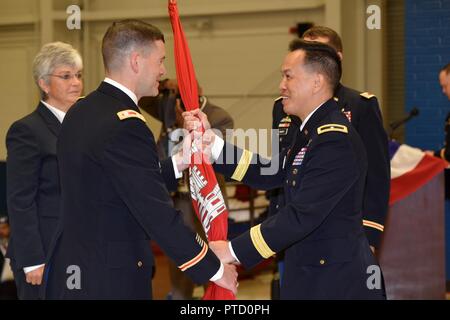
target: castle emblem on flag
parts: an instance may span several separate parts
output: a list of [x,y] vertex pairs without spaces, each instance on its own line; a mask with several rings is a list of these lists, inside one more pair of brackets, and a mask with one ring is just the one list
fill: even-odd
[[205,177],[201,173],[197,166],[195,166],[189,169],[191,180],[190,178],[190,183],[191,195],[192,199],[197,202],[201,219],[201,222],[205,231],[206,235],[208,235],[208,232],[211,226],[211,222],[222,213],[226,212],[226,208],[224,200],[218,184],[216,184],[212,191],[205,196],[201,192],[207,184]]

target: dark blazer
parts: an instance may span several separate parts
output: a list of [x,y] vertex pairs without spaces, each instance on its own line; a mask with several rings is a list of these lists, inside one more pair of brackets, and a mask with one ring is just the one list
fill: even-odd
[[[204,242],[183,224],[181,214],[174,209],[164,181],[173,180],[174,176],[171,159],[160,164],[153,135],[146,125],[145,120],[132,100],[124,92],[103,81],[98,89],[74,105],[66,115],[58,142],[58,154],[61,184],[61,220],[50,254],[50,264],[47,289],[47,298],[54,299],[150,299],[152,295],[151,283],[153,256],[149,241],[152,237],[173,261],[196,282],[205,283],[219,270],[220,262]],[[68,280],[74,286],[67,286]]]
[[231,241],[235,253],[243,266],[250,267],[280,251],[285,250],[285,269],[281,289],[281,299],[384,299],[384,291],[382,287],[372,290],[367,287],[368,275],[367,271],[370,266],[377,267],[377,262],[371,251],[363,229],[361,213],[367,165],[367,159],[361,139],[340,110],[335,101],[329,100],[314,113],[301,132],[297,132],[293,145],[287,150],[283,167],[276,175],[263,175],[261,170],[264,166],[257,155],[252,155],[238,148],[224,149],[223,155],[226,160],[228,152],[235,152],[239,161],[233,164],[216,165],[216,169],[228,176],[237,176],[244,183],[260,189],[283,187],[286,198],[286,204],[278,213]]
[[445,120],[444,130],[445,132],[445,136],[444,147],[438,150],[436,150],[434,155],[443,159],[447,161],[450,161],[450,113],[448,113]]
[[[340,84],[335,93],[335,99],[340,109],[347,117],[360,136],[364,145],[367,154],[368,166],[363,205],[363,221],[365,231],[371,245],[378,248],[380,243],[388,210],[390,187],[390,160],[388,150],[388,138],[383,126],[382,116],[379,108],[378,101],[376,97],[367,93],[362,93],[344,86]],[[280,149],[282,150],[290,146],[293,140],[292,132],[297,131],[301,123],[298,118],[291,116],[292,120],[289,124],[289,131],[284,134],[280,134]],[[287,115],[283,112],[283,107],[280,100],[274,104],[273,113],[273,127],[276,128],[283,124],[283,120]],[[281,207],[284,202],[282,191],[279,189],[272,192],[274,196],[271,200],[271,211],[275,213],[276,206]]]
[[59,178],[56,154],[56,143],[61,124],[51,111],[40,102],[36,111],[12,124],[6,136],[7,158],[7,201],[11,230],[11,237],[8,248],[7,255],[11,260],[11,266],[13,270],[18,288],[19,298],[24,299],[38,299],[37,287],[26,284],[22,268],[45,263],[48,249],[51,239],[55,232],[60,213],[59,201],[60,197]]
[[378,248],[380,243],[388,210],[390,190],[390,159],[388,149],[388,138],[383,126],[382,116],[377,98],[373,95],[366,92],[362,93],[344,86],[340,84],[335,94],[338,104],[342,111],[347,116],[362,139],[367,154],[368,166],[363,205],[363,215],[365,230],[371,245]]
[[60,212],[59,200],[60,194],[58,168],[56,154],[56,143],[61,124],[51,111],[40,102],[36,111],[12,124],[6,136],[7,156],[7,201],[11,230],[11,237],[7,254],[10,258],[14,269],[37,265],[45,262],[47,250],[51,239],[55,231]]

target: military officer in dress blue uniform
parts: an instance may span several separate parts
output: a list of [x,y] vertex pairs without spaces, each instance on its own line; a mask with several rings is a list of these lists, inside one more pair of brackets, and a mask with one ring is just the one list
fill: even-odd
[[[383,232],[388,209],[390,186],[390,162],[388,150],[388,140],[386,132],[383,127],[382,117],[377,99],[374,95],[367,92],[362,93],[344,86],[340,83],[334,92],[334,97],[341,110],[347,117],[362,139],[368,157],[368,168],[363,201],[363,222],[372,250],[379,248]],[[273,111],[273,120],[274,128],[280,128],[280,150],[288,146],[293,141],[290,132],[295,131],[299,126],[299,122],[295,121],[296,117],[285,113],[281,101],[276,100]],[[343,53],[343,48],[340,36],[333,30],[327,27],[315,26],[306,31],[302,39],[318,41],[327,44],[335,48],[342,61]],[[277,197],[271,197],[271,213],[275,214],[285,201],[282,191],[275,192]],[[285,118],[292,119],[288,128],[284,128]]]
[[[251,267],[285,249],[285,270],[281,290],[281,299],[385,299],[380,271],[363,229],[361,214],[367,165],[367,159],[361,139],[332,97],[341,77],[341,65],[339,57],[334,49],[322,43],[297,40],[291,46],[282,66],[283,77],[280,87],[285,112],[296,116],[303,121],[293,143],[282,158],[279,171],[274,175],[261,175],[265,162],[249,151],[226,144],[216,162],[215,169],[234,179],[259,189],[283,187],[286,195],[286,204],[278,213],[229,242],[224,241],[210,242],[210,246],[224,262],[239,262],[246,267]],[[197,111],[185,113],[185,126],[189,131],[199,125],[196,115],[200,118],[207,129],[208,123],[205,115]],[[369,271],[373,269],[379,270],[377,281],[372,282]],[[213,149],[223,142],[215,137]],[[221,159],[232,159],[231,162],[220,163]]]
[[236,293],[237,275],[234,266],[222,264],[202,239],[183,224],[181,214],[174,209],[165,182],[174,181],[180,170],[187,167],[178,157],[159,164],[154,138],[137,106],[138,99],[144,96],[157,96],[160,77],[165,74],[164,60],[165,56],[164,36],[156,27],[138,20],[125,20],[111,24],[103,38],[102,51],[106,73],[106,78],[97,89],[75,105],[66,116],[59,138],[57,150],[61,183],[61,220],[51,248],[47,288],[47,297],[53,299],[152,299],[151,281],[153,261],[149,238],[154,239],[177,264],[179,269],[185,272],[197,283],[204,283],[210,280]]

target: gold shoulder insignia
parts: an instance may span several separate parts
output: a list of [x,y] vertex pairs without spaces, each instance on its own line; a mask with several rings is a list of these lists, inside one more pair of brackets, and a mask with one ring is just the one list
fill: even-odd
[[320,135],[324,133],[331,132],[337,132],[348,133],[348,129],[345,125],[335,124],[327,124],[322,126],[317,129],[318,134]]
[[359,95],[367,99],[371,99],[371,98],[375,97],[375,95],[368,92],[364,92]]
[[267,259],[274,255],[275,253],[269,246],[263,236],[261,230],[261,224],[260,224],[256,226],[255,226],[250,229],[250,236],[253,244],[255,248],[258,252],[263,258]]
[[238,164],[232,176],[231,175],[231,179],[238,181],[242,181],[251,163],[251,161],[253,154],[252,152],[244,149]]
[[292,122],[291,118],[289,117],[291,116],[287,116],[280,121],[282,122],[288,122],[288,123]]
[[85,96],[80,96],[77,100],[77,102],[85,98]]
[[273,101],[276,102],[282,99],[284,97],[280,96]]
[[143,115],[138,112],[134,110],[128,109],[129,110],[124,110],[117,113],[117,117],[118,116],[120,120],[124,120],[130,118],[137,118],[143,121],[143,122],[147,122],[146,121]]

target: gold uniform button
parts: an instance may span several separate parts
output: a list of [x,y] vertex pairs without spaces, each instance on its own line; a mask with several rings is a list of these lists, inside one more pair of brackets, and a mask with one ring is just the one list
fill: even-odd
[[295,168],[295,170],[294,168],[292,172],[295,176],[298,172],[298,169]]
[[137,265],[139,268],[142,267],[143,264],[142,261],[138,261]]
[[286,180],[286,184],[289,184],[289,180]]
[[292,187],[293,185],[295,188],[296,183],[295,179],[292,183]]
[[323,259],[322,259],[318,262],[322,265],[326,264],[325,263],[325,260]]

